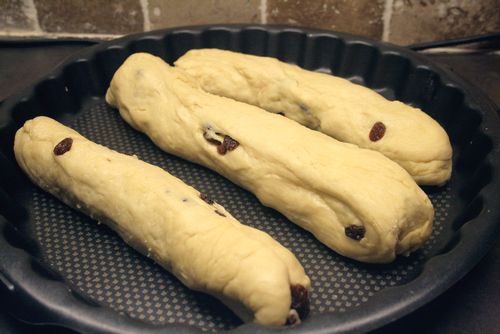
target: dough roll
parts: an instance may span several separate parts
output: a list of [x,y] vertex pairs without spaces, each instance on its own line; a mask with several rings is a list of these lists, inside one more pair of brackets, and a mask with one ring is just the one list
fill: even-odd
[[340,254],[365,262],[391,262],[398,253],[407,254],[421,246],[430,235],[434,212],[430,200],[404,169],[378,152],[359,148],[354,145],[339,142],[319,132],[311,130],[291,120],[250,105],[204,92],[184,71],[171,67],[160,59],[148,54],[138,53],[129,57],[114,75],[106,95],[107,103],[118,108],[121,115],[131,126],[149,136],[153,142],[165,151],[208,167],[254,193],[263,204],[281,212],[293,222],[311,232],[323,243]]
[[219,205],[212,200],[160,168],[94,143],[86,139],[75,131],[47,117],[38,117],[28,121],[16,133],[14,151],[19,165],[27,174],[33,182],[71,206],[77,208],[111,227],[131,246],[150,257],[173,274],[189,288],[211,294],[220,299],[244,320],[270,326],[279,326],[287,323],[296,323],[307,314],[310,282],[302,267],[293,254],[265,233],[241,224]]
[[280,113],[310,128],[324,133],[338,140],[381,152],[407,170],[417,183],[424,185],[442,185],[450,178],[452,166],[452,151],[449,139],[443,128],[434,120],[419,109],[404,104],[398,101],[389,101],[374,91],[339,77],[305,70],[270,57],[261,57],[215,49],[190,50],[176,62],[176,66],[181,68],[198,81],[202,88],[208,92],[257,106],[274,113]]

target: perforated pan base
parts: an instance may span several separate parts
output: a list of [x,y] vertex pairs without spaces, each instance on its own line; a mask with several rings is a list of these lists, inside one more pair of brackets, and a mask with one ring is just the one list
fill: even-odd
[[[164,169],[199,190],[210,195],[243,223],[267,232],[296,255],[312,281],[311,306],[312,315],[325,312],[343,312],[354,308],[365,302],[382,289],[407,282],[419,272],[426,257],[433,251],[443,226],[446,222],[447,210],[450,206],[449,185],[430,196],[436,209],[435,225],[432,236],[423,249],[406,259],[401,258],[390,266],[367,266],[339,256],[317,241],[312,235],[297,227],[277,212],[261,205],[253,195],[243,190],[212,171],[162,152],[146,137],[130,128],[121,118],[116,110],[110,108],[101,100],[85,108],[69,125],[91,140],[130,155],[135,154],[141,159]],[[130,316],[156,323],[186,323],[197,326],[205,330],[218,329],[229,329],[241,324],[238,319],[215,299],[191,292],[174,277],[130,248],[114,233],[104,226],[98,226],[95,221],[69,208],[53,197],[37,189],[33,195],[33,211],[37,241],[41,244],[45,259],[75,287],[84,294],[120,312],[126,312]]]
[[[252,333],[258,328],[246,325],[216,299],[187,289],[174,277],[150,260],[131,249],[110,229],[73,210],[29,183],[16,166],[12,151],[13,135],[25,120],[40,114],[49,115],[72,127],[91,140],[163,168],[199,190],[210,195],[242,222],[267,232],[296,255],[312,281],[310,317],[300,326],[287,329],[291,332],[351,332],[371,329],[402,316],[438,295],[467,272],[487,250],[493,239],[499,209],[490,201],[498,196],[498,179],[493,172],[499,161],[492,153],[499,144],[487,112],[489,105],[465,88],[465,84],[406,50],[343,34],[275,27],[233,26],[168,30],[128,37],[92,48],[64,64],[50,77],[6,102],[0,117],[1,164],[9,176],[0,178],[3,194],[10,210],[1,213],[14,224],[5,225],[0,219],[0,271],[14,287],[11,292],[14,297],[32,305],[37,312],[24,313],[25,320],[36,322],[51,322],[79,330],[95,332],[169,332],[212,331],[234,329],[238,332]],[[171,62],[188,50],[197,47],[216,47],[274,56],[310,69],[334,73],[364,84],[386,95],[420,107],[439,121],[450,135],[454,151],[454,170],[451,181],[444,187],[426,189],[436,209],[434,230],[424,247],[407,258],[403,257],[388,265],[367,265],[341,257],[321,244],[311,235],[293,224],[277,212],[261,205],[255,197],[212,171],[162,152],[152,144],[148,138],[129,127],[120,117],[117,111],[107,106],[103,97],[113,73],[129,54],[139,51],[151,52]],[[47,274],[46,265],[59,274]],[[87,300],[96,302],[104,307],[93,306]],[[193,327],[174,326],[170,324],[185,324]],[[78,293],[67,294],[67,287]],[[34,243],[23,243],[34,238]]]

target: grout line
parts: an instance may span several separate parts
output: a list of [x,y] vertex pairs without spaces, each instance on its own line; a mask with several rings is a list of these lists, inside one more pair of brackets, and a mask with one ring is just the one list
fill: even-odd
[[34,3],[34,0],[24,0],[22,8],[25,15],[33,20],[34,26],[33,28],[35,32],[42,32],[42,30],[39,23],[37,11],[36,7]]
[[140,4],[142,9],[143,14],[143,18],[144,22],[143,29],[145,31],[150,31],[151,29],[151,23],[149,15],[149,1],[147,0],[140,0]]
[[27,37],[25,38],[34,37],[42,37],[51,39],[64,38],[71,38],[96,39],[109,40],[121,37],[124,35],[116,34],[97,34],[75,33],[52,33],[46,32],[39,30],[41,31],[21,31],[1,32],[0,36],[7,37]]
[[471,49],[455,47],[442,47],[438,48],[421,50],[417,51],[418,53],[431,54],[439,53],[454,54],[479,54],[500,55],[500,50],[494,50],[490,51],[478,49]]
[[390,28],[393,11],[394,0],[385,0],[385,3],[383,15],[382,20],[383,18],[383,28],[382,41],[388,41],[389,39],[390,32]]
[[260,6],[261,22],[263,24],[267,24],[267,0],[261,0]]

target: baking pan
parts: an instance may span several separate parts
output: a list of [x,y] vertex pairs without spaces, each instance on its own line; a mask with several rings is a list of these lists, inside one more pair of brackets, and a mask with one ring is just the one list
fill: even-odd
[[[291,333],[343,333],[366,332],[398,319],[433,299],[452,285],[475,265],[493,244],[500,219],[499,143],[500,123],[492,104],[477,90],[454,75],[435,66],[425,58],[406,49],[343,33],[278,26],[227,25],[176,28],[128,36],[89,48],[69,59],[42,80],[7,100],[0,108],[0,287],[9,297],[9,308],[15,316],[32,323],[58,325],[89,333],[190,333],[227,330],[237,333],[270,333],[284,330],[244,324],[216,299],[184,288],[178,280],[151,261],[130,248],[112,231],[71,209],[33,185],[16,165],[12,149],[14,133],[28,119],[38,115],[50,116],[72,127],[90,139],[124,153],[138,155],[141,159],[162,167],[199,190],[212,196],[242,222],[265,231],[294,252],[312,280],[311,315],[301,325],[284,329]],[[133,130],[122,121],[116,111],[105,104],[103,97],[114,72],[131,53],[143,51],[157,55],[171,63],[190,49],[213,47],[275,57],[308,69],[342,76],[375,90],[390,99],[396,99],[421,108],[437,120],[447,131],[452,141],[454,170],[450,181],[446,186],[425,188],[435,206],[436,216],[433,234],[424,247],[407,258],[401,257],[390,265],[371,265],[359,263],[337,255],[275,211],[261,205],[254,196],[209,170],[160,151],[144,136]]]

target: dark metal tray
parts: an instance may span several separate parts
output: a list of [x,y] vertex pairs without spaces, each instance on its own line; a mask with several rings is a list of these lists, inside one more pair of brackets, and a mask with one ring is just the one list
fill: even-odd
[[[18,317],[28,322],[56,324],[84,332],[103,333],[175,333],[226,330],[244,333],[281,331],[242,323],[216,299],[186,289],[169,273],[125,245],[116,234],[66,206],[32,185],[16,165],[12,149],[14,132],[28,119],[38,115],[48,115],[74,128],[92,140],[162,167],[202,191],[209,193],[244,223],[266,231],[296,254],[313,281],[310,317],[299,326],[285,329],[290,333],[361,332],[376,328],[403,316],[431,300],[451,286],[474,266],[492,245],[500,218],[499,142],[500,124],[492,104],[478,91],[452,74],[438,68],[423,57],[406,49],[346,34],[314,30],[272,26],[235,25],[179,28],[134,35],[97,45],[69,59],[47,77],[5,102],[0,110],[0,285],[10,297],[11,310]],[[153,53],[171,63],[188,50],[203,47],[214,47],[273,57],[313,70],[336,74],[376,90],[388,98],[418,106],[441,123],[450,136],[454,150],[452,180],[444,187],[426,189],[436,209],[435,227],[431,238],[421,250],[407,258],[399,258],[391,265],[368,265],[355,262],[335,254],[278,213],[259,204],[255,197],[211,171],[161,152],[144,136],[134,131],[122,121],[116,111],[106,106],[103,96],[115,69],[132,53],[142,51]]]

